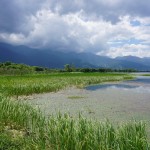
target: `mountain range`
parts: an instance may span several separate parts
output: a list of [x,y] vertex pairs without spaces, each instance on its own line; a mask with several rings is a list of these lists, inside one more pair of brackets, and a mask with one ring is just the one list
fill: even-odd
[[127,56],[121,57],[111,58],[104,56],[100,56],[90,53],[84,53],[66,52],[62,52],[56,51],[49,49],[36,49],[21,45],[20,46],[16,46],[9,44],[4,43],[0,43],[0,62],[10,61],[12,62],[19,63],[23,63],[29,65],[35,66],[39,66],[51,68],[64,68],[65,63],[66,64],[72,64],[77,67],[101,68],[124,69],[135,69],[141,71],[150,71],[150,57],[141,58],[133,56]]

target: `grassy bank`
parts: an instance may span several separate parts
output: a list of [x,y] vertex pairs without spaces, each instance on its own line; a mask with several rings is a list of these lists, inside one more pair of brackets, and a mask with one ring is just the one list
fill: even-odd
[[57,118],[52,116],[47,119],[39,112],[35,110],[30,106],[16,102],[11,101],[0,95],[0,134],[0,149],[7,149],[22,150],[20,149],[47,150],[55,149],[62,150],[99,150],[97,149],[104,150],[136,150],[144,150],[148,149],[147,136],[145,130],[145,124],[141,122],[135,122],[119,125],[115,127],[107,121],[103,123],[95,122],[87,120],[83,118],[79,115],[78,119],[75,120],[66,114],[64,115],[58,114]]
[[43,75],[35,75],[15,76],[0,76],[0,89],[1,93],[3,93],[7,95],[12,96],[17,95],[15,96],[25,95],[29,95],[35,93],[54,92],[55,92],[64,88],[72,86],[80,87],[81,88],[87,85],[94,84],[102,83],[103,82],[118,81],[127,79],[131,79],[132,77],[126,74],[105,73],[60,73],[56,74],[52,73],[53,74]]
[[56,117],[52,116],[45,118],[43,114],[39,111],[26,104],[21,103],[18,101],[11,101],[9,96],[30,95],[28,94],[56,91],[70,86],[83,87],[90,84],[94,84],[111,81],[118,81],[132,78],[131,76],[123,74],[97,73],[65,73],[63,74],[35,75],[17,76],[0,76],[0,92],[2,93],[0,96],[0,149],[5,150],[5,149],[12,150],[26,150],[30,149],[35,150],[49,150],[53,149],[62,150],[117,150],[145,150],[149,149],[146,132],[145,125],[143,122],[132,122],[121,124],[115,127],[108,121],[99,123],[101,122],[90,121],[84,118],[80,115],[76,120],[72,118],[67,114],[58,114]]

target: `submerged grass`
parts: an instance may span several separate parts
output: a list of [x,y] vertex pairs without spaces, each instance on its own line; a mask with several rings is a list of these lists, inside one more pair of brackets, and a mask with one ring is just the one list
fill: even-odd
[[67,114],[63,115],[59,113],[56,117],[52,116],[48,118],[46,118],[38,111],[34,109],[30,106],[25,104],[19,103],[18,101],[14,102],[10,100],[3,96],[0,96],[0,149],[13,149],[18,150],[22,149],[49,150],[53,149],[62,150],[147,150],[150,148],[147,141],[147,136],[145,130],[145,124],[142,122],[136,122],[121,124],[115,127],[108,121],[104,122],[95,122],[88,120],[84,118],[79,114],[79,116],[76,120],[72,118]]

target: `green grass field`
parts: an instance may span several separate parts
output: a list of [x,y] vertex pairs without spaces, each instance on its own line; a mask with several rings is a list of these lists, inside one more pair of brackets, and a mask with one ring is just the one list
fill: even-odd
[[58,74],[51,73],[53,74],[49,74],[37,75],[39,74],[34,75],[14,76],[0,76],[0,92],[5,94],[6,95],[12,96],[29,95],[35,93],[54,92],[55,92],[62,89],[67,87],[74,86],[80,88],[84,87],[84,86],[92,84],[96,84],[104,82],[117,81],[128,79],[131,79],[132,77],[128,75],[124,74],[106,73],[56,73]]
[[57,91],[64,88],[68,87],[73,86],[81,88],[87,85],[92,84],[96,84],[104,82],[117,81],[133,78],[131,76],[124,74],[114,74],[108,73],[104,74],[100,73],[64,73],[62,74],[36,75],[16,76],[0,76],[0,93],[1,91],[0,100],[0,149],[3,150],[29,150],[27,149],[36,150],[103,150],[146,150],[150,148],[147,138],[145,124],[142,122],[131,122],[118,125],[114,127],[109,121],[103,122],[97,122],[83,118],[79,113],[79,117],[75,119],[69,116],[69,114],[60,114],[59,112],[57,116],[51,116],[47,118],[39,111],[41,110],[35,110],[33,107],[18,101],[10,100],[12,96],[29,95],[35,93],[39,93]]

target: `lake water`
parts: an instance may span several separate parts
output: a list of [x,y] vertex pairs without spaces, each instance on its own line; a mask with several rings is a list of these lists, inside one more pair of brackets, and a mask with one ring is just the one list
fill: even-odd
[[89,86],[85,88],[86,90],[90,91],[95,95],[99,96],[99,100],[100,99],[104,100],[99,103],[103,104],[102,108],[97,102],[97,104],[102,111],[104,117],[114,120],[128,120],[132,119],[150,121],[150,77],[146,76],[137,76],[136,79],[132,80],[115,83],[110,83],[95,85]]
[[129,90],[133,92],[133,91],[136,92],[150,93],[150,77],[146,76],[137,76],[136,79],[122,82],[116,83],[112,83],[95,85],[89,86],[84,89],[93,91],[98,90],[108,90],[115,89],[119,91],[122,90]]

